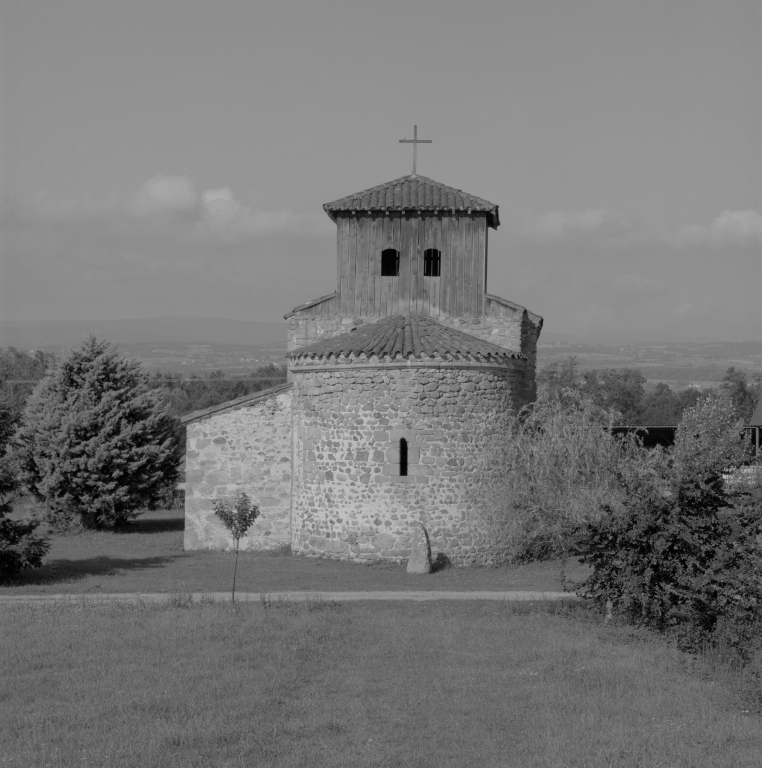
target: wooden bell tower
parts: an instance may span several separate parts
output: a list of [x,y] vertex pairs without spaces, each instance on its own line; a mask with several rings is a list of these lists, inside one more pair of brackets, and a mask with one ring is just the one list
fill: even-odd
[[343,316],[374,317],[414,314],[436,317],[480,317],[484,315],[487,284],[488,229],[499,227],[498,205],[421,176],[412,174],[324,205],[324,209],[337,225],[337,281],[335,299],[336,313]]

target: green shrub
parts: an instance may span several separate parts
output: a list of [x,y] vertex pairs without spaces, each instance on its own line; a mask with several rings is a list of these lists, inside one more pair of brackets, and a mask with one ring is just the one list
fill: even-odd
[[173,418],[169,416],[158,392],[149,390],[148,377],[138,362],[125,357],[112,345],[90,337],[82,346],[60,359],[37,386],[29,399],[16,437],[23,481],[32,493],[45,501],[54,520],[77,520],[86,528],[106,527],[127,521],[145,507],[153,506],[162,490],[177,477],[179,453]]
[[600,519],[605,505],[617,507],[621,502],[622,492],[618,477],[631,465],[640,465],[649,461],[649,455],[634,437],[615,438],[608,427],[616,421],[617,413],[597,406],[579,390],[557,387],[550,382],[540,385],[536,402],[508,421],[488,451],[488,470],[493,474],[483,498],[483,509],[494,545],[500,553],[498,560],[512,562],[561,556],[568,553],[572,535],[583,523]]
[[683,647],[694,649],[721,636],[723,642],[743,654],[751,636],[759,631],[762,600],[762,498],[758,473],[739,474],[738,469],[749,455],[731,399],[714,394],[683,413],[672,452],[632,472],[619,474],[619,482],[625,493],[618,506],[605,505],[605,514],[581,527],[575,550],[583,562],[593,566],[593,572],[579,591],[602,606],[610,601],[615,611],[629,620],[674,634]]

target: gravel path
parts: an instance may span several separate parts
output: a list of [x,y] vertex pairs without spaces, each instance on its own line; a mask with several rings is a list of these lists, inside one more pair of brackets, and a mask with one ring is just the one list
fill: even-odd
[[[334,602],[373,601],[433,601],[456,600],[523,601],[545,601],[580,600],[575,594],[563,592],[512,591],[357,591],[347,592],[289,591],[264,593],[252,592],[236,592],[236,602],[284,601],[301,602],[311,601]],[[29,595],[14,595],[0,596],[0,604],[55,602],[147,602],[154,603],[167,602],[177,599],[191,599],[195,602],[209,601],[218,602],[231,601],[231,592],[217,592],[209,593],[197,592],[193,593],[122,593],[102,594],[96,593]]]

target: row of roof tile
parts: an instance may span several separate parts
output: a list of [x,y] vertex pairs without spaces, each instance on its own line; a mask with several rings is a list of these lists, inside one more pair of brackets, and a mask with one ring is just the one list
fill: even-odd
[[421,356],[476,360],[504,365],[519,359],[524,359],[523,355],[513,353],[501,347],[458,330],[443,325],[428,317],[407,315],[392,317],[379,322],[362,326],[357,329],[292,351],[288,356],[292,360],[364,355],[393,359],[421,358]]
[[336,220],[336,212],[344,211],[433,210],[482,211],[488,213],[488,224],[496,230],[499,225],[498,205],[488,201],[420,175],[408,175],[339,199],[324,205],[324,209],[332,219]]

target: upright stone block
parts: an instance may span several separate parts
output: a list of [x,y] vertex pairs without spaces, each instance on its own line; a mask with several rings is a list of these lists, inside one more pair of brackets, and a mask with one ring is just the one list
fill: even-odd
[[417,522],[413,524],[414,528],[411,543],[411,551],[407,568],[407,573],[423,574],[427,574],[431,572],[432,564],[431,549],[428,534],[422,523]]

